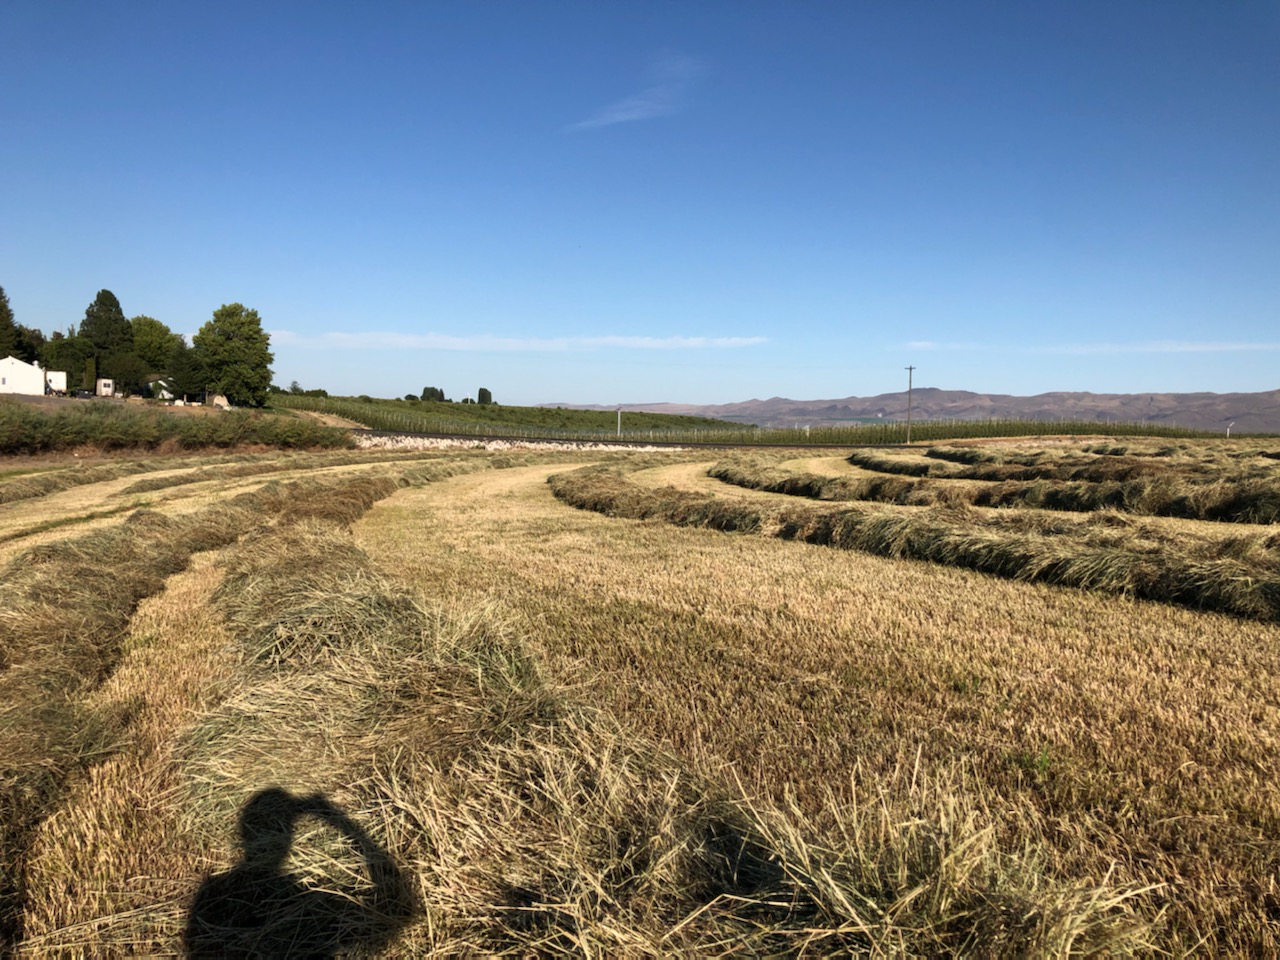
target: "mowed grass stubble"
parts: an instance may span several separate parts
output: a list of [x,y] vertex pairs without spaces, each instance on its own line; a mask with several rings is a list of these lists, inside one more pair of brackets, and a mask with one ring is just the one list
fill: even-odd
[[818,819],[826,806],[871,793],[907,763],[921,779],[966,785],[994,803],[1007,850],[1043,843],[1046,875],[1164,884],[1151,903],[1167,912],[1169,949],[1276,949],[1274,931],[1261,906],[1275,896],[1280,810],[1275,746],[1280,728],[1280,628],[1223,616],[1043,585],[1014,583],[931,564],[891,560],[748,536],[606,518],[557,504],[544,485],[547,467],[451,481],[426,491],[404,491],[378,506],[357,527],[357,537],[386,571],[456,600],[498,599],[543,649],[559,678],[580,684],[624,721],[703,769],[726,768],[753,793],[776,801],[790,794]]

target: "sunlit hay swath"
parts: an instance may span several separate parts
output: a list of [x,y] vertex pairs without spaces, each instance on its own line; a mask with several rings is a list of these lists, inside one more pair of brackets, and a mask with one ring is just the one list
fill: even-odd
[[[1024,851],[997,851],[986,810],[968,808],[949,783],[930,794],[917,771],[905,772],[874,803],[833,810],[834,833],[825,836],[793,809],[775,810],[745,802],[731,785],[708,782],[550,686],[521,644],[492,612],[435,610],[385,584],[336,525],[305,521],[242,542],[217,599],[245,652],[242,689],[187,730],[179,750],[184,818],[213,848],[233,849],[230,827],[249,794],[275,784],[296,795],[322,793],[359,820],[389,852],[408,888],[415,918],[391,916],[383,932],[393,953],[574,953],[660,956],[693,951],[781,952],[990,950],[990,954],[1112,946],[1120,950],[1149,942],[1151,914],[1132,890],[1047,884],[1030,833]],[[358,898],[361,872],[348,851],[314,833],[295,836],[289,869],[308,882]],[[342,610],[354,585],[355,611],[371,612],[366,626]],[[267,643],[298,655],[259,657]]]
[[126,462],[93,467],[72,467],[31,477],[22,477],[0,483],[0,504],[38,498],[78,486],[112,480],[138,473],[154,470],[171,468],[173,464],[161,462],[149,464],[140,462]]
[[946,506],[918,513],[894,513],[856,508],[836,510],[787,506],[768,519],[747,506],[681,490],[659,491],[638,487],[615,470],[589,468],[548,478],[555,496],[573,506],[623,518],[661,519],[674,524],[738,530],[766,530],[779,537],[901,559],[918,559],[972,569],[1002,577],[1101,591],[1231,613],[1262,620],[1280,620],[1280,567],[1259,551],[1265,562],[1253,567],[1234,559],[1204,556],[1203,548],[1192,546],[1178,550],[1152,550],[1119,535],[1103,546],[1092,544],[1078,534],[1087,528],[1074,523],[1061,529],[1078,536],[1046,536],[1040,531],[1011,529],[1001,518],[988,519],[959,507]]
[[998,850],[989,810],[973,805],[974,783],[956,781],[930,783],[907,764],[851,803],[831,806],[820,831],[794,806],[768,807],[708,783],[588,715],[577,714],[554,726],[537,728],[495,750],[468,756],[444,770],[435,765],[377,771],[369,785],[392,805],[387,819],[408,815],[426,834],[405,836],[420,847],[424,898],[433,910],[429,946],[491,953],[541,951],[646,955],[716,951],[743,953],[1020,956],[1065,955],[1072,950],[1125,952],[1149,946],[1157,913],[1144,904],[1145,889],[1048,883],[1040,867],[1033,814],[1021,850]]
[[61,951],[158,955],[172,949],[182,928],[194,867],[208,855],[181,826],[176,810],[166,800],[176,788],[169,756],[174,732],[185,726],[194,714],[225,697],[234,685],[225,651],[229,640],[210,615],[206,600],[221,578],[211,554],[204,554],[185,572],[169,579],[163,592],[143,601],[135,614],[120,666],[102,687],[86,698],[86,708],[101,713],[129,713],[128,728],[117,733],[116,749],[70,785],[54,811],[39,825],[27,866],[23,955]]
[[656,490],[640,487],[630,481],[619,470],[605,466],[584,468],[567,475],[554,475],[548,480],[557,496],[585,509],[631,519],[657,519],[684,525],[728,531],[754,532],[761,528],[762,514],[750,505],[726,501],[707,495],[671,488]]
[[[0,882],[0,944],[21,938],[23,902],[22,867],[33,828],[58,799],[70,777],[110,750],[114,738],[128,720],[127,711],[93,711],[83,699],[102,682],[117,663],[129,618],[142,598],[160,591],[167,577],[183,569],[192,553],[224,546],[286,508],[294,516],[309,512],[349,516],[357,504],[367,505],[396,487],[394,480],[360,478],[348,484],[268,486],[177,520],[141,510],[115,528],[31,549],[9,564],[0,593],[0,669]],[[330,504],[308,507],[310,499],[324,500],[334,494]]]
[[[276,451],[269,454],[201,458],[199,462],[202,466],[188,471],[161,477],[150,477],[139,480],[116,492],[111,496],[122,497],[198,483],[206,483],[257,476],[271,473],[300,472],[352,465],[372,465],[424,460],[431,456],[413,452],[316,452],[292,453]],[[430,472],[433,464],[416,469]],[[452,474],[441,470],[446,476]]]
[[[955,451],[932,448],[917,456],[856,451],[848,460],[875,473],[858,477],[826,477],[780,469],[766,454],[737,455],[711,467],[708,475],[740,487],[819,500],[869,501],[918,505],[967,503],[987,507],[1017,507],[1078,512],[1114,509],[1136,514],[1226,522],[1271,523],[1280,518],[1280,473],[1269,467],[1208,469],[1199,463],[1128,460],[1117,462],[1104,456],[1081,459],[1078,453],[1059,452],[1055,459],[1043,459],[1041,453],[1007,458],[975,448]],[[944,466],[954,461],[965,466]]]

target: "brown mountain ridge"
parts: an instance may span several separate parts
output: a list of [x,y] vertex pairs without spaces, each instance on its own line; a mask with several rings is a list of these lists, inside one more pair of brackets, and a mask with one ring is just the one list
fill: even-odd
[[[1027,397],[924,387],[912,391],[912,419],[1016,419],[1097,421],[1103,431],[1107,422],[1143,422],[1225,432],[1230,423],[1234,432],[1280,433],[1280,389],[1254,393],[1172,393],[1098,394],[1086,392],[1050,392]],[[905,420],[907,413],[907,391],[865,397],[801,401],[778,397],[724,404],[702,405],[658,402],[621,405],[620,409],[712,417],[734,422],[771,427],[835,425],[871,419]],[[618,409],[614,406],[564,404],[546,404],[584,409]]]

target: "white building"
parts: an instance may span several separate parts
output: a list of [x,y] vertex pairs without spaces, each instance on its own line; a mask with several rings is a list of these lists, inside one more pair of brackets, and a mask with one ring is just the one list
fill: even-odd
[[0,360],[0,394],[18,394],[42,396],[46,393],[46,372],[36,364],[29,364],[14,357],[10,356]]
[[114,394],[114,383],[113,379],[107,378],[98,378],[96,381],[96,395],[100,397],[112,397]]
[[45,371],[47,385],[50,391],[60,394],[65,394],[67,386],[67,374],[63,371],[51,371]]

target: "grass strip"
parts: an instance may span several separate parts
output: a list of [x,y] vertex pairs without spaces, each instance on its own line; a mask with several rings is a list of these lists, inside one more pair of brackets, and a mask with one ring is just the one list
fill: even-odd
[[162,409],[151,409],[106,402],[90,402],[50,412],[12,399],[0,398],[0,454],[37,454],[89,446],[103,450],[152,450],[168,443],[182,449],[224,448],[247,444],[264,444],[273,447],[299,449],[327,449],[353,446],[349,431],[324,426],[303,418],[238,410],[205,416],[179,416]]

